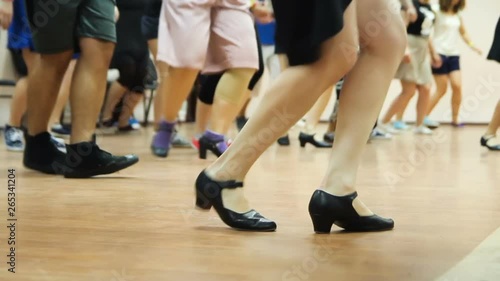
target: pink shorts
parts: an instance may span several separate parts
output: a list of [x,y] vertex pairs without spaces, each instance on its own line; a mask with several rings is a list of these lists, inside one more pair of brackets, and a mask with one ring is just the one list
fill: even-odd
[[158,60],[162,61],[173,67],[199,69],[206,73],[215,73],[234,68],[245,68],[258,69],[258,55],[255,30],[252,17],[248,10],[248,1],[244,0],[164,0],[160,17],[158,44]]

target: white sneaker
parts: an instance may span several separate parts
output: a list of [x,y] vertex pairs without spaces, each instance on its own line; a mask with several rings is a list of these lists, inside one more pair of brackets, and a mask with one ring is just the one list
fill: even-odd
[[400,131],[395,129],[394,128],[392,125],[388,124],[378,124],[376,128],[380,131],[391,134],[391,135],[395,135],[400,133]]
[[423,125],[420,126],[415,128],[414,133],[417,134],[428,135],[432,135],[433,133],[433,131],[427,127]]
[[372,130],[372,132],[370,136],[370,139],[378,139],[387,140],[392,139],[392,135],[389,133],[385,132],[381,130],[377,127],[376,128]]

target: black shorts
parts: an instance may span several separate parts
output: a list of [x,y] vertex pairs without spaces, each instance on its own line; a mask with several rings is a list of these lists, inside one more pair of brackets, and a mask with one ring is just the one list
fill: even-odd
[[500,17],[499,17],[495,32],[494,39],[490,50],[487,59],[495,61],[500,62]]
[[434,75],[446,75],[451,73],[451,72],[460,70],[460,57],[458,56],[450,56],[440,55],[441,57],[442,63],[441,67],[437,68],[432,67],[432,71]]
[[352,0],[311,0],[307,1],[293,0],[272,0],[276,21],[276,53],[285,53],[289,59],[289,66],[309,64],[313,63],[320,58],[320,51],[322,43],[338,34],[344,26],[343,15]]
[[120,72],[120,76],[117,81],[123,86],[129,90],[138,93],[143,93],[148,79],[148,67],[150,59],[149,57],[149,53],[142,50],[130,50],[126,51],[115,51],[111,62],[110,69],[116,69]]
[[26,3],[27,14],[32,32],[34,45],[37,52],[44,54],[53,54],[71,50],[79,53],[78,39],[84,37],[93,38],[116,43],[116,28],[114,18],[116,0],[73,0],[57,1],[35,0],[24,0]]
[[142,17],[141,24],[141,30],[144,37],[149,41],[149,40],[153,40],[158,38],[159,21],[159,17],[154,17],[145,15]]

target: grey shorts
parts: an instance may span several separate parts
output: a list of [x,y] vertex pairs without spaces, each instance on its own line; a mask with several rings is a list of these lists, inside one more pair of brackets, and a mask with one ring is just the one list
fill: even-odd
[[93,38],[116,43],[116,28],[114,19],[114,15],[116,0],[25,0],[28,18],[32,32],[35,51],[45,54],[53,54],[71,50],[78,52],[79,48],[78,39],[83,38]]

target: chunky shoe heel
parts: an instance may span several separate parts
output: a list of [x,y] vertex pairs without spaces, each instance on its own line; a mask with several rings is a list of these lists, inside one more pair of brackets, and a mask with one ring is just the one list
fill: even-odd
[[207,148],[205,146],[201,146],[200,144],[199,153],[199,158],[202,159],[207,159]]
[[204,210],[210,210],[212,207],[213,206],[209,199],[204,196],[202,192],[196,191],[196,202],[195,204],[197,208]]
[[205,136],[202,136],[199,141],[199,158],[202,159],[206,159],[208,150],[212,152],[216,157],[220,157],[223,153],[225,151],[222,151],[219,147],[219,142],[210,140],[210,139]]
[[334,221],[333,220],[322,215],[317,215],[311,214],[312,223],[313,223],[314,232],[318,234],[329,234],[334,223]]
[[307,142],[307,141],[301,139],[300,141],[300,145],[301,147],[305,147],[305,146]]
[[232,228],[247,231],[275,231],[277,226],[275,222],[267,219],[263,216],[253,209],[244,213],[238,213],[225,208],[222,199],[222,189],[232,189],[244,187],[242,182],[230,181],[219,182],[211,179],[203,171],[198,177],[195,184],[196,194],[196,206],[206,210],[213,206],[224,223]]
[[353,201],[357,196],[357,191],[349,195],[340,197],[329,194],[321,190],[316,190],[312,196],[309,205],[309,211],[313,224],[315,233],[329,233],[333,224],[348,231],[356,232],[379,231],[389,230],[394,228],[394,221],[391,219],[383,218],[377,215],[365,216],[360,216],[356,211],[352,205]]

